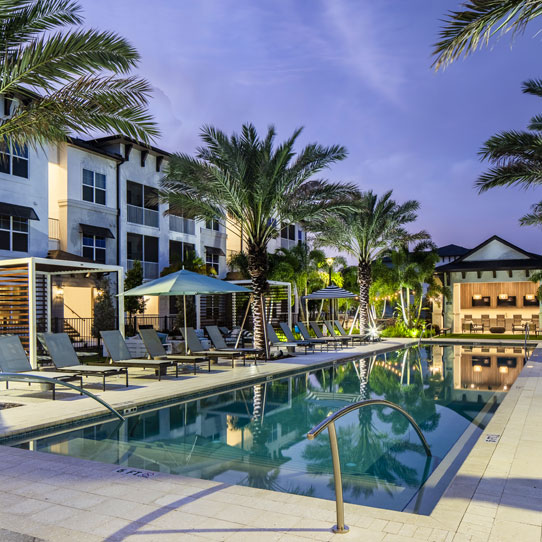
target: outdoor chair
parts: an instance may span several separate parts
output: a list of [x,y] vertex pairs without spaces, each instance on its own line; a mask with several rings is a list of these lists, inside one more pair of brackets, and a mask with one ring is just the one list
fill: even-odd
[[505,330],[506,332],[506,316],[503,314],[497,314],[496,319],[496,323],[497,327],[499,327]]
[[98,376],[102,377],[102,387],[104,392],[106,388],[106,376],[125,374],[127,388],[129,384],[128,377],[128,368],[124,367],[113,367],[105,365],[87,365],[81,364],[67,333],[39,333],[38,338],[49,354],[52,362],[56,369],[61,372],[69,372],[86,376]]
[[178,377],[178,366],[176,361],[170,360],[159,360],[140,358],[132,358],[131,354],[122,335],[119,330],[109,330],[107,331],[100,331],[105,347],[109,354],[111,360],[110,363],[112,366],[127,367],[152,368],[157,372],[158,380],[161,381],[161,376],[167,374],[167,368],[170,366],[175,366],[176,372],[176,377]]
[[334,320],[335,325],[339,332],[341,336],[348,337],[353,337],[357,339],[359,338],[361,343],[367,342],[369,339],[369,335],[367,334],[348,334],[338,319]]
[[522,316],[520,315],[513,315],[512,326],[512,331],[515,335],[516,331],[518,331],[521,333],[523,333],[525,329],[525,325],[523,322]]
[[310,321],[309,323],[311,327],[317,338],[323,338],[334,341],[338,344],[342,345],[346,344],[347,346],[348,342],[348,339],[344,339],[340,337],[332,336],[324,336],[322,331],[318,325],[316,321]]
[[[15,335],[5,335],[0,337],[0,371],[7,373],[18,373],[29,376],[45,376],[52,378],[61,382],[80,381],[81,389],[83,386],[83,378],[81,374],[47,371],[39,371],[33,370],[21,343],[19,336]],[[52,388],[52,400],[56,399],[55,383],[48,383]],[[6,389],[9,389],[9,381],[6,381]]]
[[462,333],[469,332],[467,333],[472,333],[473,320],[472,315],[464,315],[464,317],[462,321]]
[[336,350],[337,347],[337,341],[334,339],[326,337],[319,338],[317,337],[315,338],[310,335],[310,333],[304,323],[299,320],[296,324],[304,340],[308,340],[314,343],[318,343],[325,344],[328,350],[331,343]]
[[237,352],[245,354],[245,355],[250,354],[254,355],[261,354],[263,351],[260,349],[249,347],[240,347],[236,348],[231,346],[228,346],[223,337],[218,327],[213,325],[211,326],[206,326],[207,335],[208,335],[213,345],[216,349],[220,351]]
[[486,329],[489,330],[490,326],[490,316],[488,315],[482,315],[481,318],[482,331],[483,333]]
[[305,354],[307,354],[307,349],[314,349],[314,346],[309,343],[300,344],[296,341],[281,341],[277,335],[273,327],[269,322],[266,326],[267,334],[267,338],[269,342],[272,347],[283,347],[287,348],[288,352],[295,355],[295,348],[298,346],[303,346],[305,349]]
[[363,342],[361,337],[353,335],[344,334],[344,335],[339,332],[338,335],[334,327],[334,322],[325,319],[324,324],[328,331],[328,332],[331,337],[337,337],[342,338],[350,342],[353,347],[354,341],[358,341],[359,343]]
[[323,343],[315,340],[296,339],[288,325],[284,322],[280,322],[279,324],[288,342],[295,343],[299,346],[312,346],[312,350],[315,348],[313,347],[319,343],[321,351],[323,347]]
[[530,333],[534,334],[535,336],[538,335],[539,325],[539,315],[533,315],[529,324],[530,328]]
[[[185,329],[181,327],[181,332],[190,352],[194,354],[204,355],[210,358],[218,359],[218,358],[223,357],[230,358],[232,368],[234,368],[234,362],[236,358],[243,358],[243,364],[246,365],[246,353],[228,350],[206,350],[192,327],[186,327],[186,337],[185,334]],[[256,360],[254,358],[255,363],[256,365]]]
[[178,354],[168,354],[165,349],[163,344],[158,334],[154,328],[146,329],[141,329],[140,327],[139,334],[149,355],[155,360],[164,360],[177,363],[182,363],[193,364],[194,374],[197,374],[197,364],[199,363],[208,362],[208,371],[211,372],[210,364],[211,360],[209,357],[201,356]]

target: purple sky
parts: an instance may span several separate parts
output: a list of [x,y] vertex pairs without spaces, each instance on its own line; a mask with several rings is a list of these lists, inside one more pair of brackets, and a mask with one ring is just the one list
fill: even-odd
[[397,201],[414,198],[422,204],[417,226],[429,231],[438,245],[454,243],[471,248],[495,233],[533,252],[542,252],[542,231],[518,226],[518,218],[535,202],[542,199],[542,190],[496,189],[479,197],[472,185],[484,167],[476,155],[481,144],[498,130],[525,128],[530,117],[542,111],[542,100],[521,94],[521,84],[525,79],[542,77],[542,38],[534,36],[541,26],[535,22],[512,44],[508,37],[439,73],[431,71],[431,51],[445,10],[457,8],[460,0],[408,0],[351,1],[333,0],[82,0],[89,26],[114,30],[131,40],[143,56],[139,71],[156,88],[151,107],[164,135],[158,144],[168,151],[192,152],[198,144],[199,128],[209,123],[227,132],[238,130],[243,122],[252,121],[263,132],[270,123],[276,124],[279,141],[288,137],[296,126],[305,126],[301,142],[316,141],[325,144],[344,144],[350,156],[327,173],[329,178],[357,182],[361,188],[381,192],[392,188]]

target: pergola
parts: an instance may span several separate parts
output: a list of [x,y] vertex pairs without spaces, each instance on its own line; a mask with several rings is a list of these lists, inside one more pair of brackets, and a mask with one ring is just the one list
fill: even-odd
[[[43,331],[51,331],[52,285],[52,278],[73,275],[82,275],[89,278],[91,274],[117,273],[117,294],[124,290],[124,267],[90,262],[30,257],[23,258],[0,260],[0,334],[15,334],[20,335],[23,342],[27,347],[32,367],[37,368],[37,343],[38,321],[42,324]],[[120,331],[124,334],[124,296],[118,296],[118,322]]]

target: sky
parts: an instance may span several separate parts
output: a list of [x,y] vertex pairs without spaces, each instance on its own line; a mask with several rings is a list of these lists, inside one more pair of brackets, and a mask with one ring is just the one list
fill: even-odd
[[391,189],[397,202],[413,199],[420,201],[419,217],[412,230],[426,229],[439,247],[451,243],[472,248],[495,233],[529,251],[542,253],[542,229],[519,226],[518,219],[542,198],[542,188],[527,191],[517,188],[495,189],[478,196],[473,183],[487,167],[477,156],[483,142],[498,131],[525,128],[530,118],[542,111],[542,100],[521,94],[521,82],[542,76],[542,34],[536,35],[542,23],[533,22],[522,36],[494,41],[491,46],[451,65],[446,71],[433,72],[431,51],[446,11],[459,7],[459,0],[235,0],[81,0],[87,26],[117,31],[135,45],[143,58],[136,72],[148,79],[154,90],[150,106],[163,134],[157,145],[170,152],[193,153],[199,144],[200,128],[207,123],[227,132],[239,131],[242,123],[253,122],[261,133],[272,123],[278,131],[277,141],[288,138],[296,127],[304,126],[299,147],[311,142],[345,145],[349,157],[323,173],[325,178],[356,183],[363,190],[371,189],[380,194]]

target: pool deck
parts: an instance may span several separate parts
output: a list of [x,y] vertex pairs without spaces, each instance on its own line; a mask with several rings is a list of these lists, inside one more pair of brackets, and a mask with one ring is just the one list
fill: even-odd
[[[395,542],[420,541],[542,541],[542,344],[539,345],[430,516],[425,516],[346,504],[345,518],[352,531],[346,535],[334,535],[329,528],[335,523],[335,504],[331,501],[146,471],[123,470],[120,466],[0,446],[0,540],[26,542],[40,540],[61,541],[200,541],[207,540],[262,541],[353,540]],[[178,380],[170,378],[159,383],[141,375],[133,379],[131,388],[114,387],[99,395],[116,406],[155,402],[161,398],[178,396],[180,388],[188,395],[228,383],[239,383],[287,373],[300,368],[315,367],[331,361],[398,347],[405,341],[394,339],[376,344],[335,353],[300,356],[255,367],[215,368],[211,374],[189,375]],[[0,402],[27,402],[26,406],[1,411],[1,434],[19,432],[36,425],[36,417],[43,423],[53,424],[69,415],[74,419],[102,412],[91,400],[66,392],[59,394],[62,400],[50,401],[46,393],[29,393],[27,385],[0,394]]]

